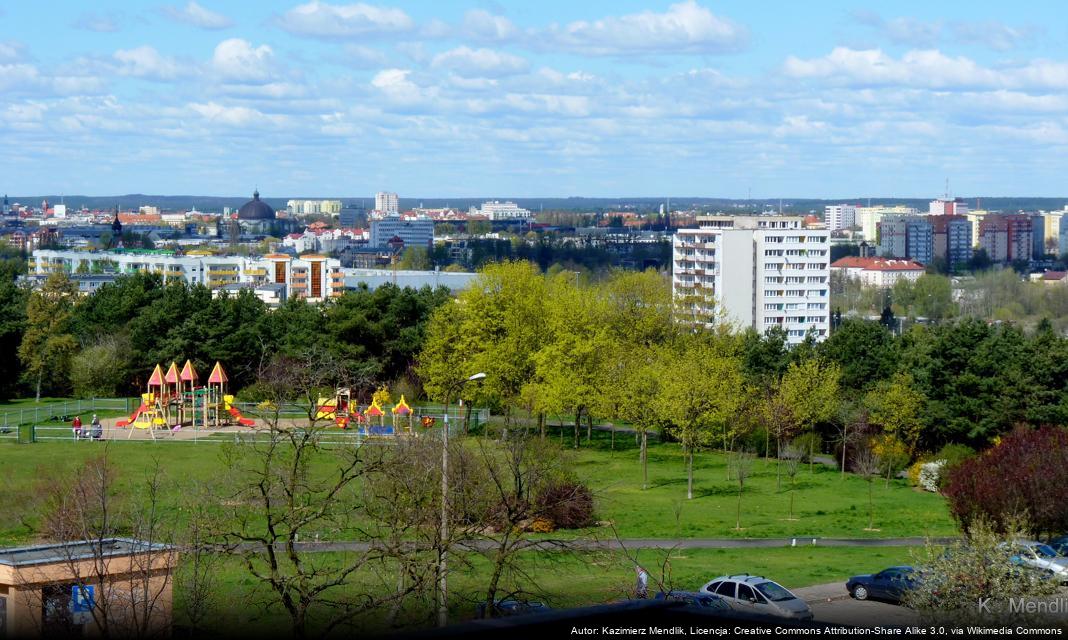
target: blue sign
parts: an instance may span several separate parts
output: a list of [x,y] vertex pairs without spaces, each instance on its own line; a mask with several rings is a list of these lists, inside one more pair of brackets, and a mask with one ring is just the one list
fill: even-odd
[[71,611],[74,613],[88,613],[92,611],[94,603],[94,586],[89,586],[73,585],[71,595]]

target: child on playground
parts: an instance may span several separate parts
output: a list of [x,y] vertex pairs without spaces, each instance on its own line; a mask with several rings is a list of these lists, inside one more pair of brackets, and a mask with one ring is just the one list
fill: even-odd
[[81,439],[82,435],[82,422],[80,416],[75,416],[72,423],[72,429],[76,440]]

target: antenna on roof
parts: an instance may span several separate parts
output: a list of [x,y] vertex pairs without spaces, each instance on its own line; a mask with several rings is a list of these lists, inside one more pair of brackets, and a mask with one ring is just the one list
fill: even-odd
[[949,198],[949,180],[947,176],[945,179],[945,199],[948,200]]

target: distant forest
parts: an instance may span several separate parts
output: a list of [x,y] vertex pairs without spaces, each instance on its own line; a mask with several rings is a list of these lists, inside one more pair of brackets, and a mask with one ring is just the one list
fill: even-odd
[[[627,209],[642,211],[658,209],[660,204],[670,201],[672,210],[693,208],[718,211],[757,212],[770,208],[777,211],[781,205],[778,198],[753,200],[696,197],[622,198],[515,198],[504,196],[487,196],[476,198],[400,198],[400,205],[403,210],[421,206],[429,208],[450,207],[461,209],[477,206],[487,200],[511,200],[535,212],[542,210],[564,210],[594,212]],[[224,207],[238,207],[251,198],[251,193],[246,196],[222,197],[214,196],[133,194],[110,196],[57,195],[9,196],[11,202],[38,205],[45,198],[51,203],[63,202],[73,208],[107,209],[117,206],[126,211],[144,205],[157,206],[166,210],[187,209],[194,206],[199,210],[216,211]],[[848,203],[860,205],[903,204],[925,211],[931,198],[870,198],[857,196],[832,199],[781,199],[782,212],[796,214],[822,211],[825,205]],[[1005,211],[1062,209],[1068,202],[1068,198],[1028,197],[972,197],[964,198],[970,207]],[[276,209],[283,209],[289,199],[340,199],[346,207],[374,208],[374,195],[357,197],[319,196],[299,196],[271,197],[265,195],[261,198]]]

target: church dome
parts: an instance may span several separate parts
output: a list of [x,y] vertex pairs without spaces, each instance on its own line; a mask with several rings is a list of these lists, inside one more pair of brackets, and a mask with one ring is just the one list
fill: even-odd
[[253,193],[253,199],[241,206],[238,212],[238,216],[239,220],[272,220],[276,218],[274,209],[259,198],[258,190]]

